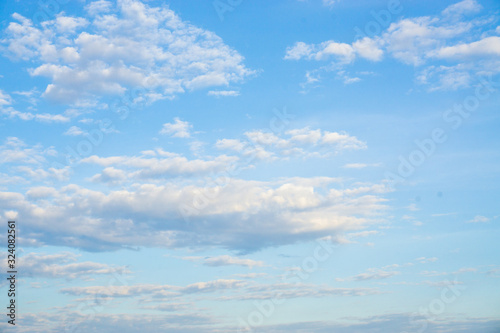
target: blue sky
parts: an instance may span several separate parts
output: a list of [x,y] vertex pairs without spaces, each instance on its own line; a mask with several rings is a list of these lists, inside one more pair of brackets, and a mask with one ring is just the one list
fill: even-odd
[[0,219],[17,221],[19,229],[19,319],[15,329],[2,320],[2,331],[32,332],[500,332],[499,190],[500,172],[499,136],[500,44],[499,3],[495,1],[299,0],[275,1],[81,1],[1,2],[0,75]]

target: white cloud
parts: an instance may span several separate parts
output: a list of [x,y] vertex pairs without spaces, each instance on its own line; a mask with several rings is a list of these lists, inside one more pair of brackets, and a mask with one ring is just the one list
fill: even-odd
[[337,0],[322,0],[324,6],[331,7],[339,1]]
[[110,11],[112,7],[112,3],[108,1],[102,0],[97,0],[99,1],[94,1],[89,3],[85,8],[88,13],[93,16],[102,13],[106,13]]
[[83,130],[76,126],[72,126],[62,135],[73,136],[82,136],[86,134],[88,134],[87,133],[83,131]]
[[417,76],[417,82],[430,86],[429,91],[448,90],[454,90],[468,87],[474,79],[471,75],[472,67],[460,64],[455,66],[446,66],[442,65],[437,67],[435,66],[429,66],[420,72]]
[[34,181],[39,181],[49,179],[60,181],[68,181],[70,174],[70,167],[66,166],[61,168],[50,167],[46,169],[40,168],[36,168],[36,169],[31,166],[19,166],[14,169],[19,173],[21,173],[32,179]]
[[12,103],[12,99],[11,99],[10,95],[1,90],[0,91],[0,107],[2,107],[4,105],[10,105]]
[[436,217],[447,216],[454,215],[458,214],[455,212],[451,212],[453,213],[441,213],[431,214],[431,216]]
[[56,154],[55,150],[51,147],[45,149],[39,144],[30,147],[20,139],[16,137],[8,137],[3,145],[0,146],[0,150],[2,153],[0,156],[0,164],[5,163],[39,164],[45,162],[47,156],[53,156]]
[[22,259],[24,273],[25,277],[36,277],[73,279],[80,278],[88,280],[92,279],[97,275],[123,274],[130,273],[126,267],[120,266],[114,266],[93,262],[78,262],[78,256],[73,253],[67,252],[62,253],[52,254],[32,253],[24,254]]
[[[286,158],[290,156],[317,157],[326,157],[345,150],[353,150],[366,149],[366,143],[344,132],[331,132],[306,127],[302,128],[289,130],[281,134],[276,134],[269,132],[260,130],[256,130],[245,132],[246,141],[235,139],[222,139],[217,141],[215,146],[220,149],[234,151],[246,156],[252,156],[258,159],[262,159],[271,161],[279,157]],[[319,153],[323,150],[323,154]]]
[[204,258],[200,257],[185,257],[182,259],[193,261],[197,261],[202,260],[203,264],[207,266],[211,266],[215,267],[222,266],[243,266],[251,268],[256,267],[261,267],[265,264],[261,261],[257,261],[250,259],[228,256],[230,255],[222,255],[215,257],[208,257]]
[[416,258],[415,260],[423,264],[428,263],[434,262],[438,261],[438,258],[434,257],[429,258],[423,257],[418,257],[420,258]]
[[210,91],[206,94],[210,96],[221,97],[226,97],[231,96],[235,97],[240,95],[239,91],[231,90],[218,90],[214,91]]
[[213,33],[196,27],[189,23],[181,20],[174,12],[166,7],[151,7],[136,0],[118,0],[115,6],[105,1],[91,2],[86,8],[91,16],[88,20],[84,18],[67,16],[63,13],[58,14],[54,20],[43,22],[42,27],[35,27],[30,20],[18,14],[12,16],[18,22],[11,22],[6,29],[4,43],[9,54],[13,57],[36,63],[37,67],[29,69],[32,76],[46,76],[51,81],[45,89],[44,96],[59,102],[73,103],[106,95],[122,94],[129,90],[138,88],[144,90],[143,99],[155,100],[159,98],[172,98],[178,94],[188,90],[219,86],[223,86],[240,81],[254,73],[243,65],[243,56],[223,43],[222,39]]
[[292,47],[288,47],[286,51],[286,53],[284,59],[289,60],[299,60],[303,58],[309,58],[313,53],[313,47],[303,42],[298,42]]
[[347,164],[346,164],[342,167],[349,169],[361,169],[369,167],[376,167],[381,166],[381,163],[365,164],[367,163],[349,163]]
[[413,204],[408,205],[406,208],[411,211],[416,211],[420,210],[417,205],[416,203],[411,203]]
[[105,169],[102,174],[96,175],[91,179],[95,181],[116,181],[128,179],[158,179],[164,177],[184,175],[184,176],[203,175],[212,173],[221,172],[227,168],[239,158],[223,155],[218,156],[211,159],[199,159],[189,160],[185,157],[174,153],[166,152],[158,148],[156,151],[145,151],[139,156],[120,156],[100,157],[95,155],[82,159],[80,163],[95,164],[111,168]]
[[362,57],[369,60],[374,61],[380,61],[383,56],[383,51],[380,47],[380,42],[374,39],[368,37],[364,37],[363,39],[358,40],[353,43],[353,47],[356,52]]
[[481,5],[476,2],[478,1],[472,0],[464,0],[462,1],[457,3],[449,6],[441,13],[446,16],[460,16],[464,14],[471,13],[476,13],[480,11],[482,7]]
[[241,152],[246,147],[246,143],[243,142],[237,139],[221,139],[216,142],[216,147],[220,149],[230,150],[235,151],[239,151]]
[[[350,64],[359,57],[374,61],[381,61],[385,53],[405,64],[417,67],[428,66],[419,70],[417,82],[430,86],[430,90],[454,90],[469,87],[477,75],[498,74],[500,71],[497,58],[500,53],[500,37],[492,36],[498,27],[490,27],[495,20],[491,13],[488,17],[465,19],[466,14],[480,12],[481,6],[474,0],[465,0],[447,7],[440,15],[403,18],[391,23],[388,28],[377,36],[359,38],[351,43],[340,43],[332,40],[316,44],[310,44],[300,41],[287,48],[284,59],[291,60],[331,60],[331,65],[320,67],[318,71],[337,72],[337,76],[347,84],[359,81],[360,77],[352,77],[344,72],[345,65]],[[430,64],[444,60],[449,63],[443,64]],[[458,63],[449,64],[450,60]]]
[[419,274],[431,277],[439,276],[454,275],[458,275],[466,273],[473,273],[477,272],[477,269],[475,268],[471,268],[463,267],[465,268],[461,268],[456,271],[452,272],[447,272],[427,271],[423,271]]
[[323,60],[327,59],[331,56],[337,57],[341,62],[345,63],[349,63],[353,61],[355,57],[355,51],[351,45],[344,43],[339,43],[332,41],[328,41],[323,43],[319,46],[319,50],[312,56],[316,60]]
[[[76,30],[86,27],[90,23],[84,18],[78,18],[65,16],[61,12],[56,18],[54,23],[54,27],[57,32],[63,34],[63,35],[68,34],[74,34]],[[66,48],[61,51],[65,52],[69,49]],[[52,47],[52,44],[47,46]]]
[[[69,122],[70,118],[60,114],[38,113],[25,112],[21,112],[9,106],[10,107],[2,108],[2,96],[0,96],[0,113],[10,118],[18,118],[25,121],[33,120],[46,123],[59,122],[63,123],[65,122]],[[5,102],[7,100],[3,100]]]
[[134,184],[116,191],[103,192],[72,185],[60,188],[55,192],[46,192],[43,201],[33,197],[33,191],[25,195],[9,192],[0,192],[0,207],[7,207],[23,216],[25,234],[34,233],[38,242],[55,245],[65,245],[79,248],[106,249],[126,246],[149,246],[174,247],[216,245],[246,251],[341,233],[347,231],[359,231],[381,219],[386,207],[382,195],[389,190],[377,185],[340,189],[336,187],[337,179],[322,177],[309,179],[295,178],[266,182],[226,179],[227,183],[214,182],[210,185],[203,186],[173,182],[163,182],[159,184]]
[[[336,71],[338,78],[343,80],[344,84],[353,84],[362,80],[358,77],[352,77],[346,73],[342,69],[344,65],[354,62],[357,57],[364,58],[371,61],[378,61],[382,60],[384,51],[381,49],[382,43],[379,38],[375,39],[367,37],[358,40],[351,44],[342,43],[338,43],[334,41],[328,41],[318,44],[307,44],[303,42],[298,42],[292,47],[288,47],[284,59],[287,60],[298,60],[303,59],[320,61],[321,60],[328,60],[333,58],[332,66],[323,67],[319,70],[332,71]],[[317,72],[312,76],[313,70],[306,72],[306,82],[301,84],[303,88],[308,85],[319,81],[319,76]]]
[[[3,145],[0,145],[0,164],[8,164],[5,168],[9,170],[11,174],[5,176],[6,183],[10,183],[12,180],[17,179],[21,182],[48,180],[55,180],[59,181],[68,180],[70,173],[70,169],[68,166],[56,167],[47,167],[48,159],[58,155],[57,151],[52,147],[44,148],[41,144],[37,144],[30,146],[18,138],[14,137],[8,137]],[[24,177],[20,177],[22,174]]]
[[[21,112],[17,110],[11,106],[14,102],[10,95],[1,90],[0,91],[0,113],[10,118],[18,118],[25,121],[34,120],[36,121],[49,123],[54,122],[67,122],[71,119],[65,115],[57,114],[41,113]],[[25,97],[31,105],[36,105],[37,101],[37,98],[32,96],[37,92],[36,88],[29,91],[17,91],[12,93],[18,95]]]
[[75,287],[63,288],[61,292],[72,295],[83,295],[117,297],[129,297],[149,295],[152,297],[178,296],[182,295],[198,293],[211,293],[222,290],[239,288],[246,284],[244,281],[228,279],[220,279],[211,281],[194,283],[186,286],[162,285],[148,284],[116,286],[103,286]]
[[356,41],[353,45],[342,43],[338,43],[334,41],[328,41],[318,44],[307,44],[303,42],[298,42],[292,47],[287,48],[284,59],[289,60],[299,60],[303,58],[309,60],[327,60],[333,57],[339,64],[347,64],[353,62],[357,55],[364,58],[374,61],[379,61],[382,57],[383,51],[379,49],[377,42],[367,37],[362,40]]
[[127,171],[126,173],[125,171],[112,167],[108,167],[104,169],[103,169],[100,174],[95,175],[89,179],[92,180],[90,181],[96,182],[112,184],[117,184],[122,182],[128,179]]
[[40,94],[36,87],[32,89],[27,91],[14,91],[13,94],[21,96],[29,103],[34,106],[38,103]]
[[[63,331],[67,327],[61,322],[61,317],[67,318],[83,332],[110,333],[128,333],[151,332],[157,331],[159,327],[171,333],[214,333],[222,331],[235,332],[244,329],[242,325],[237,325],[233,322],[223,325],[218,317],[213,318],[204,314],[200,308],[191,313],[183,313],[151,315],[145,314],[95,314],[92,321],[88,320],[88,316],[77,312],[50,313],[45,311],[36,313],[27,313],[23,316],[25,324],[28,329],[40,331]],[[296,321],[292,323],[266,324],[259,326],[259,332],[287,333],[292,332],[309,332],[313,326],[315,332],[334,332],[338,333],[357,332],[368,332],[376,330],[380,332],[411,332],[418,325],[423,325],[427,322],[428,331],[446,331],[467,333],[488,332],[493,331],[498,327],[499,321],[494,319],[476,318],[464,318],[441,321],[429,321],[426,316],[409,313],[389,313],[384,315],[353,318],[353,320],[346,323],[333,320],[311,321]],[[329,296],[349,295],[346,289],[342,295],[342,290],[338,289],[336,294],[330,290],[324,295]],[[377,294],[376,290],[364,288],[364,295]],[[358,289],[358,295],[363,295],[363,289]],[[355,295],[355,291],[351,290],[351,295]],[[139,328],[137,322],[142,322]],[[272,295],[267,299],[273,299]]]
[[278,298],[281,299],[308,298],[317,298],[333,296],[340,297],[340,296],[349,297],[361,297],[369,295],[376,295],[381,293],[378,289],[372,288],[336,288],[324,285],[320,286],[311,284],[299,283],[276,283],[272,284],[257,284],[251,285],[244,289],[244,294],[225,296],[218,298],[225,301],[230,300],[261,300]]
[[294,142],[300,144],[308,144],[315,145],[321,140],[322,136],[321,130],[317,129],[318,130],[310,130],[310,129],[306,127],[306,128],[290,130],[286,131],[285,135],[286,134],[291,136],[289,140],[290,142]]
[[500,56],[500,37],[496,36],[492,36],[490,37],[486,37],[478,41],[470,43],[465,43],[459,44],[452,46],[443,47],[435,51],[432,55],[439,58],[455,58],[478,57],[485,57],[487,56],[496,57]]
[[451,25],[441,24],[438,19],[427,17],[418,17],[414,18],[403,19],[395,23],[392,23],[382,37],[386,44],[386,49],[395,58],[406,64],[417,65],[423,64],[426,60],[427,53],[434,50],[442,45],[445,40],[455,37],[471,29],[471,25],[465,22],[455,25]]
[[367,237],[372,235],[376,235],[379,234],[379,231],[373,230],[366,230],[366,231],[350,233],[347,235],[349,239],[350,238]]
[[177,116],[175,119],[174,117],[174,123],[166,123],[164,124],[162,130],[161,128],[160,134],[169,135],[172,137],[183,138],[189,138],[191,135],[189,131],[192,127],[192,125],[188,123],[190,122],[180,120]]
[[476,215],[474,218],[466,222],[471,223],[485,223],[490,221],[491,219],[487,217],[479,215]]
[[347,133],[329,132],[325,131],[321,142],[325,144],[333,145],[342,150],[347,149],[366,149],[366,143],[362,142],[355,137],[348,135]]
[[141,309],[153,310],[156,311],[175,312],[179,312],[183,310],[185,310],[193,306],[187,303],[173,303],[168,304],[164,303],[162,304],[155,305],[149,306],[142,306]]
[[57,194],[57,192],[55,188],[40,186],[36,187],[33,187],[29,189],[26,193],[27,198],[32,199],[43,199],[52,197]]
[[353,280],[358,281],[377,280],[389,278],[393,276],[398,275],[401,273],[397,271],[387,271],[375,269],[369,269],[367,273],[362,273],[351,278],[349,278]]
[[287,48],[284,59],[289,60],[299,60],[303,58],[309,60],[326,60],[333,57],[341,63],[350,63],[354,61],[357,55],[363,58],[374,61],[380,61],[383,55],[383,51],[380,49],[378,41],[365,36],[364,38],[356,41],[352,44],[340,43],[333,41],[328,41],[318,44],[307,44],[303,42],[298,42],[292,47]]

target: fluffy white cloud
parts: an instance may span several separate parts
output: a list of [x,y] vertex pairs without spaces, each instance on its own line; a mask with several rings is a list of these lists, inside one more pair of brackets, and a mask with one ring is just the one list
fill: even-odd
[[10,56],[37,63],[37,67],[30,69],[31,75],[48,77],[51,81],[45,89],[44,95],[56,101],[72,103],[97,96],[122,94],[128,90],[138,88],[147,89],[143,98],[150,99],[171,98],[187,89],[198,89],[207,87],[224,86],[241,80],[253,73],[243,65],[243,56],[223,43],[220,37],[209,31],[203,30],[183,21],[171,10],[166,7],[151,7],[141,2],[133,0],[118,0],[115,5],[106,1],[96,1],[87,5],[87,11],[92,15],[90,19],[67,16],[63,13],[58,14],[54,20],[43,22],[40,28],[34,26],[30,20],[18,14],[12,16],[18,22],[11,22],[5,30],[6,37],[3,41]]
[[286,53],[284,59],[289,60],[298,60],[304,58],[310,58],[313,53],[314,53],[313,46],[305,43],[303,42],[298,42],[292,47],[287,48]]
[[90,180],[94,182],[107,183],[111,185],[118,184],[128,179],[128,173],[123,170],[117,169],[113,167],[106,167],[100,172],[102,173],[97,174],[90,178]]
[[500,37],[496,36],[490,36],[492,37],[487,37],[475,42],[458,44],[458,45],[444,47],[436,51],[433,55],[439,58],[457,58],[478,57],[482,57],[489,56],[496,57],[500,56]]
[[174,118],[174,123],[165,123],[162,128],[160,132],[160,134],[168,135],[172,137],[183,138],[189,138],[191,135],[189,131],[192,127],[192,125],[188,123],[190,122],[180,120],[178,117]]
[[216,142],[216,147],[223,150],[229,150],[247,156],[251,156],[257,159],[268,160],[273,160],[279,157],[300,156],[309,156],[324,157],[346,150],[351,150],[366,149],[366,143],[361,141],[355,137],[343,132],[331,132],[318,129],[312,129],[307,127],[303,128],[289,130],[281,135],[260,130],[255,130],[244,133],[247,140],[244,141],[236,139],[221,139]]
[[139,156],[122,156],[100,157],[95,155],[82,159],[80,163],[89,164],[95,164],[107,167],[102,174],[94,176],[93,180],[100,181],[107,180],[118,181],[122,179],[156,179],[164,177],[181,176],[199,176],[214,173],[221,172],[229,168],[238,158],[236,157],[221,155],[214,158],[205,160],[201,159],[189,160],[185,157],[177,154],[164,151],[161,148],[156,150],[145,151]]
[[39,187],[33,187],[29,189],[26,193],[27,198],[31,199],[29,200],[36,199],[42,199],[49,198],[57,194],[57,192],[54,188],[42,186],[37,186]]
[[360,141],[355,137],[350,136],[346,133],[330,132],[325,132],[322,139],[322,143],[329,145],[334,145],[337,149],[341,150],[350,149],[366,149],[366,144]]
[[425,62],[428,53],[443,45],[446,40],[460,35],[470,30],[473,26],[465,22],[454,24],[441,23],[439,19],[427,17],[412,18],[404,19],[390,25],[382,37],[385,42],[387,51],[395,58],[406,64],[416,65],[420,65]]
[[355,41],[352,45],[355,51],[363,58],[373,61],[380,61],[383,56],[383,51],[380,47],[380,42],[376,40],[366,37],[362,38],[362,39]]
[[267,182],[226,179],[226,183],[201,186],[171,182],[160,185],[148,184],[136,184],[127,189],[105,192],[91,190],[75,185],[66,186],[53,191],[45,191],[43,201],[33,197],[33,192],[26,193],[0,192],[0,207],[7,207],[23,216],[26,233],[38,234],[38,242],[96,249],[116,248],[123,246],[149,246],[174,247],[216,245],[246,251],[268,246],[291,243],[346,231],[362,229],[380,220],[386,207],[382,195],[389,190],[380,185],[356,187],[341,189],[335,186],[339,180],[331,178],[293,178]]
[[346,64],[354,61],[357,55],[363,58],[375,61],[380,61],[384,52],[379,48],[378,41],[366,37],[357,41],[351,45],[344,43],[338,43],[334,41],[328,41],[318,44],[306,44],[302,42],[298,42],[292,47],[287,48],[284,59],[289,60],[299,60],[303,58],[310,60],[327,60],[333,57],[338,62],[342,64]]
[[105,13],[109,12],[110,11],[112,7],[112,3],[108,1],[102,0],[97,0],[99,1],[94,1],[89,3],[85,8],[88,13],[93,16],[98,14]]
[[[492,35],[497,27],[488,31],[488,26],[495,22],[494,17],[466,19],[466,14],[475,13],[481,10],[481,6],[474,0],[464,0],[446,8],[441,15],[403,18],[391,23],[387,29],[377,36],[365,37],[356,40],[352,43],[340,43],[332,40],[317,44],[309,44],[302,42],[297,42],[294,46],[286,48],[285,59],[290,60],[306,59],[311,60],[326,60],[333,59],[333,65],[319,68],[323,71],[337,71],[337,76],[347,84],[359,81],[359,77],[351,77],[345,74],[344,65],[352,63],[358,56],[373,61],[381,61],[385,53],[405,64],[419,67],[427,65],[418,75],[418,82],[429,85],[431,90],[443,89],[452,90],[469,87],[476,75],[496,74],[500,72],[497,59],[500,54],[500,37]],[[459,63],[438,65],[428,64],[444,60],[448,62],[454,61]]]

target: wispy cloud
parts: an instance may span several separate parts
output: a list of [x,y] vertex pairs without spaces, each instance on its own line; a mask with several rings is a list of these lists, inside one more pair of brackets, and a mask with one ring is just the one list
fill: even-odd
[[210,257],[185,257],[182,259],[198,262],[196,261],[201,261],[204,265],[209,266],[217,267],[222,266],[242,266],[251,268],[256,267],[260,267],[264,266],[264,262],[250,259],[228,256],[230,255],[220,255],[222,256]]
[[491,219],[487,217],[481,215],[477,215],[472,219],[467,221],[467,223],[485,223],[490,221]]
[[189,122],[183,121],[176,117],[175,119],[174,117],[174,123],[165,123],[162,128],[160,132],[160,134],[167,135],[177,138],[190,138],[191,136],[190,129],[193,127]]
[[[71,103],[101,96],[122,94],[128,90],[142,87],[148,90],[142,98],[154,100],[161,98],[171,98],[188,90],[210,87],[224,86],[243,79],[254,73],[243,65],[243,57],[224,43],[221,38],[212,32],[204,30],[184,21],[167,7],[153,7],[140,1],[128,0],[120,0],[115,4],[108,2],[93,2],[86,6],[88,17],[67,16],[63,13],[58,14],[53,20],[46,21],[41,27],[36,27],[31,20],[17,13],[12,16],[16,21],[8,24],[4,41],[8,53],[13,57],[29,62],[31,76],[47,77],[50,81],[42,95],[58,102]],[[162,29],[166,25],[170,29]]]

